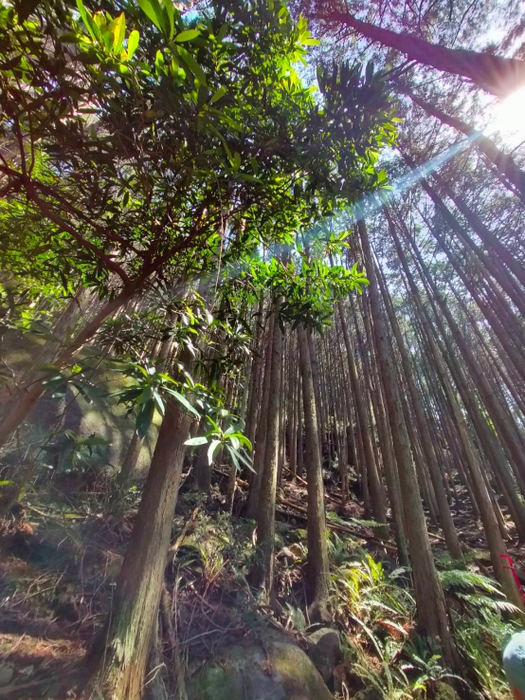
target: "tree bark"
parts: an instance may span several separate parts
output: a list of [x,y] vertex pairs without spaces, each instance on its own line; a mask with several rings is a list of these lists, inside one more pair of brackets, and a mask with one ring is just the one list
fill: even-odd
[[395,32],[358,19],[351,12],[332,8],[325,0],[316,0],[317,18],[342,27],[347,27],[375,42],[394,49],[406,55],[409,60],[413,60],[441,71],[464,77],[476,84],[484,90],[495,95],[506,96],[525,82],[525,61],[511,59],[464,49],[451,49],[441,45],[428,42],[412,34]]
[[126,451],[121,470],[118,475],[117,480],[118,485],[122,487],[126,486],[131,481],[134,476],[141,447],[141,441],[135,430]]
[[316,403],[308,331],[299,325],[297,330],[300,355],[300,364],[303,383],[303,401],[306,429],[306,452],[305,457],[307,477],[308,503],[308,513],[307,536],[308,541],[307,586],[309,597],[309,616],[312,621],[329,621],[331,617],[328,608],[330,573],[327,548],[324,500],[324,490],[320,452]]
[[[387,311],[397,344],[398,350],[400,354],[405,377],[412,403],[421,440],[421,446],[430,475],[439,512],[439,518],[446,540],[448,550],[453,558],[462,559],[462,552],[448,502],[432,441],[427,438],[432,432],[428,423],[413,376],[413,372],[396,316],[392,308],[387,286],[378,273],[378,280],[384,298]],[[386,207],[385,212],[389,227],[398,255],[400,254],[400,245],[393,221]],[[400,257],[401,263],[405,263],[405,259]]]
[[525,172],[516,164],[511,155],[505,153],[498,148],[492,140],[488,138],[468,124],[456,117],[447,114],[434,105],[432,105],[416,95],[407,88],[396,83],[400,90],[427,113],[443,123],[451,127],[469,137],[473,137],[473,143],[497,169],[499,173],[513,186],[511,191],[516,194],[525,204]]
[[379,483],[379,477],[371,440],[370,432],[367,428],[368,424],[368,420],[362,392],[359,386],[353,348],[341,302],[338,303],[339,316],[343,332],[343,336],[346,348],[351,385],[362,438],[362,442],[372,495],[372,508],[377,522],[386,524],[386,507],[384,501],[384,495]]
[[270,604],[273,587],[275,531],[275,509],[279,454],[279,416],[281,401],[281,373],[283,342],[283,335],[277,319],[273,318],[273,335],[270,370],[267,380],[269,387],[268,413],[266,423],[266,433],[265,454],[258,493],[257,526],[257,538],[258,558],[251,575],[251,582],[259,590],[261,597],[266,604]]
[[365,225],[360,220],[358,228],[365,258],[366,271],[370,282],[370,300],[374,317],[378,356],[383,379],[394,448],[399,468],[399,475],[405,509],[405,519],[413,577],[418,618],[418,625],[422,634],[440,641],[445,662],[451,666],[455,665],[455,653],[447,616],[444,594],[437,575],[432,553],[414,465],[398,392],[392,358],[389,348],[374,270],[373,261]]
[[133,531],[118,580],[108,624],[92,653],[92,662],[96,662],[96,684],[105,700],[141,700],[154,620],[158,611],[174,512],[178,494],[184,454],[186,449],[184,443],[188,437],[192,419],[183,412],[176,400],[168,400],[165,412]]
[[274,327],[274,316],[272,316],[269,324],[265,354],[265,362],[263,379],[262,384],[262,397],[254,447],[253,467],[254,471],[250,473],[250,488],[248,496],[246,511],[246,517],[254,519],[257,517],[259,492],[265,458],[267,434],[268,406],[270,395],[270,378],[272,358],[272,350]]
[[505,568],[502,558],[506,553],[506,548],[500,533],[496,516],[482,474],[480,465],[470,438],[464,415],[458,404],[456,396],[444,367],[442,358],[427,314],[421,302],[420,295],[407,264],[405,272],[409,286],[412,292],[412,297],[418,308],[424,331],[432,353],[438,374],[450,408],[466,462],[469,468],[469,472],[476,502],[481,515],[495,573],[505,593],[514,604],[523,609],[523,601],[511,573]]
[[[423,178],[420,183],[426,193],[427,193],[446,222],[460,239],[466,247],[472,250],[481,263],[490,273],[494,279],[501,287],[511,299],[522,314],[525,314],[525,298],[523,289],[505,267],[499,268],[496,263],[490,255],[486,255],[472,239],[464,228],[445,204],[434,188]],[[408,158],[407,163],[413,163]]]

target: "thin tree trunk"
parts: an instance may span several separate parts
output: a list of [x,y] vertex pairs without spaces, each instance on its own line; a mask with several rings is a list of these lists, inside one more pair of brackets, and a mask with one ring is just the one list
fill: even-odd
[[401,91],[428,114],[469,137],[473,137],[473,144],[486,156],[489,161],[495,165],[500,175],[513,185],[512,190],[525,204],[525,172],[516,164],[511,155],[505,153],[498,148],[493,141],[457,117],[446,114],[437,107],[417,96],[405,86],[400,86]]
[[[446,222],[466,247],[474,253],[480,262],[490,273],[494,279],[506,293],[522,314],[525,314],[525,299],[523,288],[519,285],[517,281],[505,267],[498,267],[495,260],[489,255],[485,255],[478,245],[474,242],[465,229],[458,221],[454,215],[445,204],[434,188],[422,177],[420,184],[427,193]],[[413,162],[408,159],[408,163],[413,165]]]
[[[432,434],[414,381],[412,369],[397,319],[392,308],[387,286],[379,273],[377,277],[384,298],[387,312],[401,358],[405,378],[411,399],[420,436],[422,436],[421,446],[430,475],[439,511],[439,517],[449,552],[453,558],[462,559],[462,552],[457,534],[448,503],[437,459],[432,442],[428,437]],[[392,219],[386,209],[385,210],[390,232],[393,238],[398,254],[400,246]]]
[[245,434],[253,445],[255,442],[255,437],[260,400],[261,372],[263,368],[263,354],[261,348],[264,335],[263,300],[262,296],[258,309],[255,325],[254,341],[252,348],[253,356],[252,361],[248,402],[248,406],[245,424]]
[[380,373],[378,369],[377,351],[371,318],[370,323],[366,323],[366,331],[369,338],[369,344],[374,360],[373,366],[376,371],[376,382],[373,388],[373,402],[376,418],[384,469],[390,500],[394,530],[400,564],[404,566],[409,566],[408,544],[406,537],[402,499],[398,470],[393,449],[392,440],[385,409],[385,405],[383,397],[383,388]]
[[270,371],[267,381],[269,386],[268,413],[266,423],[266,433],[265,454],[258,493],[257,526],[257,537],[258,559],[251,575],[251,582],[260,592],[262,599],[270,605],[273,587],[275,532],[275,509],[279,454],[279,416],[281,401],[281,372],[283,344],[283,336],[278,320],[274,317],[273,324],[273,334]]
[[360,390],[355,362],[354,354],[346,321],[341,302],[338,303],[339,316],[345,344],[347,352],[347,357],[351,384],[362,440],[363,449],[372,493],[372,508],[377,522],[386,524],[386,512],[383,494],[379,482],[379,478],[372,445],[370,432],[367,427],[368,423],[367,415],[362,391]]
[[511,601],[523,610],[523,602],[511,572],[505,569],[502,558],[506,553],[506,548],[500,533],[495,513],[483,479],[481,468],[469,436],[464,416],[458,405],[456,397],[443,365],[440,353],[426,313],[421,302],[417,288],[407,264],[405,271],[413,298],[418,307],[423,325],[434,359],[441,383],[445,392],[468,466],[476,501],[480,511],[495,573],[502,586],[504,591]]
[[265,458],[267,434],[268,406],[270,398],[270,377],[272,357],[272,346],[274,334],[274,316],[272,315],[269,325],[265,353],[265,364],[264,369],[262,398],[257,427],[254,449],[253,467],[254,471],[250,473],[250,487],[246,510],[246,514],[247,518],[256,519],[258,508],[259,491]]
[[311,345],[308,339],[308,331],[299,325],[297,331],[300,356],[301,373],[303,382],[303,400],[306,429],[306,453],[305,457],[308,489],[308,520],[307,531],[308,547],[307,580],[310,601],[309,616],[312,621],[330,621],[328,602],[330,582],[330,574],[327,547],[324,501],[324,490],[321,464],[315,392],[310,351]]
[[399,469],[399,474],[405,509],[405,519],[413,577],[418,618],[418,625],[422,634],[440,641],[445,662],[451,666],[455,665],[455,653],[448,622],[444,594],[438,578],[432,553],[414,465],[412,458],[397,387],[395,374],[380,303],[377,282],[375,278],[373,261],[365,225],[361,220],[358,227],[365,259],[366,270],[370,283],[370,300],[375,322],[375,329],[379,361],[384,383],[385,393],[394,446]]
[[121,470],[118,475],[117,482],[120,486],[124,487],[131,481],[134,476],[141,447],[141,441],[135,430],[134,432],[125,454]]

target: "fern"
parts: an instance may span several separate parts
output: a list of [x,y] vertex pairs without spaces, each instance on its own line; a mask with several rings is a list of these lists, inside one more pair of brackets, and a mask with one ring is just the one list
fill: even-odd
[[439,571],[439,577],[445,591],[455,588],[460,588],[473,590],[477,588],[480,588],[490,594],[502,596],[501,590],[495,581],[479,573],[466,570],[456,569],[452,570]]

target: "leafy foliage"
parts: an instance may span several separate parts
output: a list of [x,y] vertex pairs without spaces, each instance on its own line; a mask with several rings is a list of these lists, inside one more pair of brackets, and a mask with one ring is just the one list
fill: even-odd
[[142,440],[148,432],[156,410],[162,417],[165,412],[167,398],[173,398],[182,405],[185,410],[199,418],[199,413],[185,395],[188,389],[197,390],[201,387],[191,383],[191,377],[187,374],[187,382],[176,381],[166,372],[151,364],[141,365],[137,363],[124,362],[117,364],[123,374],[132,379],[132,384],[126,388],[114,393],[114,397],[121,403],[127,404],[130,412],[137,408],[136,423],[136,432]]
[[[171,1],[147,0],[115,16],[105,10],[94,11],[79,0],[76,7],[66,2],[38,4],[30,15],[3,6],[1,22],[7,29],[0,51],[2,70],[2,137],[14,132],[13,157],[0,164],[5,199],[0,215],[11,222],[43,218],[45,225],[37,230],[25,226],[26,254],[37,258],[36,270],[47,268],[69,285],[73,276],[105,293],[138,290],[157,275],[172,280],[199,274],[253,249],[258,242],[278,240],[330,212],[337,203],[377,184],[369,144],[389,141],[389,113],[378,112],[357,130],[349,122],[336,130],[322,128],[334,100],[325,95],[326,111],[302,85],[294,67],[312,41],[303,19],[295,25],[283,2],[213,5],[189,22]],[[356,109],[377,86],[365,81],[356,86]],[[6,260],[16,256],[15,239],[6,239]],[[340,153],[352,153],[352,169]]]
[[[209,415],[206,416],[206,420],[211,426],[209,431],[203,436],[191,438],[184,443],[189,446],[199,446],[210,443],[207,453],[210,466],[223,447],[227,451],[237,470],[242,471],[242,464],[253,471],[251,457],[247,454],[246,449],[251,451],[252,447],[251,443],[238,426],[238,418],[224,409],[219,409],[217,417],[217,421]],[[219,422],[226,422],[227,426],[225,430],[220,426]]]

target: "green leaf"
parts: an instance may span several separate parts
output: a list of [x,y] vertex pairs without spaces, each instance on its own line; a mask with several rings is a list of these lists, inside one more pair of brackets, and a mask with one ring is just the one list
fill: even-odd
[[155,60],[155,65],[158,75],[162,70],[162,68],[164,64],[164,58],[163,54],[161,50],[157,50]]
[[164,416],[165,410],[165,405],[164,401],[158,392],[159,391],[154,391],[153,394],[153,398],[155,402],[156,406],[157,409],[161,416]]
[[236,451],[237,458],[242,461],[245,465],[250,471],[254,472],[253,465],[251,458],[243,452],[242,448],[241,450]]
[[146,435],[151,425],[155,409],[155,402],[151,400],[141,405],[141,406],[137,415],[136,422],[136,432],[140,439],[143,439]]
[[[140,35],[139,31],[133,30],[130,34],[128,38],[127,52],[128,60],[132,58],[137,48],[139,43]],[[128,200],[129,198],[129,193],[125,193],[128,194]]]
[[98,446],[106,446],[110,443],[105,439],[100,437],[94,436],[87,438],[83,441],[85,445]]
[[175,42],[180,43],[191,41],[201,35],[201,31],[197,29],[190,29],[183,31],[174,37]]
[[184,47],[180,46],[177,50],[180,57],[184,62],[188,68],[201,85],[207,85],[206,77],[201,67],[196,60]]
[[175,12],[173,0],[163,0],[164,12],[164,17],[168,18],[169,31],[168,35],[170,39],[172,38],[175,30]]
[[9,484],[11,483],[10,480],[1,480],[0,482],[0,486],[4,486]]
[[228,447],[228,451],[237,470],[239,472],[241,471],[241,467],[239,461],[238,462],[236,451],[229,446]]
[[218,42],[222,42],[228,33],[229,29],[229,25],[225,23],[221,27],[217,35],[217,38]]
[[[210,106],[216,102],[224,96],[227,92],[227,87],[225,86],[221,86],[221,87],[217,89],[210,99],[209,102]],[[208,322],[211,323],[211,321]],[[213,316],[212,319],[213,321]]]
[[76,0],[76,4],[79,11],[81,17],[86,27],[88,27],[87,14],[87,12],[82,0]]
[[[139,6],[146,15],[155,25],[159,30],[163,30],[162,14],[162,10],[157,0],[138,0]],[[80,0],[76,1],[80,3]]]
[[235,450],[239,450],[241,445],[239,439],[234,435],[230,435],[229,438],[233,447]]
[[206,416],[207,419],[212,426],[214,430],[218,433],[222,432],[221,431],[219,426],[214,420],[214,419],[209,416]]
[[90,35],[94,41],[100,40],[101,36],[100,31],[97,26],[94,22],[91,16],[87,11],[83,4],[82,0],[77,0],[76,4],[84,24]]
[[221,441],[219,440],[213,440],[210,444],[209,448],[208,449],[208,461],[210,465],[213,463],[215,457],[219,447],[221,446]]
[[200,414],[198,412],[190,402],[183,395],[176,391],[172,389],[165,389],[168,393],[175,397],[189,412],[200,418]]
[[237,436],[240,442],[250,450],[252,450],[252,444],[250,440],[246,436],[239,432],[238,434],[237,432]]
[[114,52],[118,54],[122,49],[124,39],[125,35],[126,26],[126,22],[124,13],[122,13],[112,22],[113,40],[113,48]]
[[239,153],[238,152],[234,152],[232,165],[235,171],[236,171],[240,168],[241,162],[241,157]]
[[197,446],[205,444],[207,444],[208,440],[206,437],[200,436],[202,437],[197,437],[191,438],[184,443],[185,445],[190,446]]

